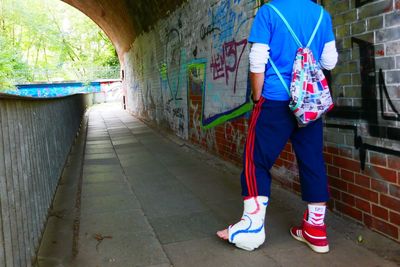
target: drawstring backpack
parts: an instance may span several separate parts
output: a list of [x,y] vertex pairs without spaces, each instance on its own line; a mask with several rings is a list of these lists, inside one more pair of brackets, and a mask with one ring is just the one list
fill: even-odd
[[317,65],[312,52],[310,48],[309,48],[321,23],[323,15],[323,8],[321,7],[320,17],[308,43],[305,47],[302,44],[287,21],[278,9],[271,4],[268,4],[279,16],[283,21],[299,47],[297,51],[293,66],[291,84],[289,89],[282,76],[271,58],[269,60],[271,65],[291,98],[289,105],[289,107],[293,112],[300,127],[306,126],[309,123],[318,119],[324,114],[333,108],[334,105],[330,93],[327,81],[320,67]]

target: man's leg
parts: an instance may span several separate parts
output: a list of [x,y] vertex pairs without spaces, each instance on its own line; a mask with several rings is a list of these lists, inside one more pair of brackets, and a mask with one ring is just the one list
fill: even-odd
[[[278,101],[266,100],[262,98],[262,106],[257,105],[253,113],[249,126],[243,160],[243,170],[241,176],[242,194],[244,197],[261,196],[270,196],[270,187],[271,181],[270,170],[289,138],[296,126],[296,123],[290,110],[289,110],[287,101]],[[258,108],[260,111],[258,114]]]
[[[264,225],[264,220],[265,210],[270,194],[270,189],[271,179],[269,171],[288,139],[296,124],[292,115],[288,107],[288,101],[276,101],[266,100],[262,98],[253,111],[252,117],[249,123],[249,127],[244,154],[243,172],[241,176],[242,190],[242,194],[244,198],[244,212],[241,221],[224,230],[218,232],[217,235],[221,238],[226,239],[240,247],[241,243],[245,243],[250,239],[257,239],[261,240],[259,246],[263,243],[265,236],[264,229],[256,234],[263,235],[263,238],[258,238],[253,229],[243,230],[247,228],[250,222],[257,226]],[[254,206],[247,203],[253,201],[260,212],[254,214],[254,209],[249,208],[247,211],[246,207]],[[234,242],[238,240],[239,244]]]
[[299,128],[294,131],[291,137],[292,144],[297,158],[303,200],[309,202],[308,207],[304,215],[303,221],[301,227],[292,227],[290,232],[293,237],[298,240],[304,242],[314,251],[320,253],[325,253],[329,251],[329,246],[326,234],[326,227],[324,223],[326,204],[329,198],[328,184],[323,153],[323,129],[322,120],[320,119],[303,128]]

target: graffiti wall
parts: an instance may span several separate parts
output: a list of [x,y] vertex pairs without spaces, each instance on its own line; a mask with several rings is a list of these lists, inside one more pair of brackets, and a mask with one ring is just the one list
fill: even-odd
[[[247,40],[250,28],[257,10],[265,1],[243,0],[206,0],[202,1],[189,1],[171,13],[168,18],[158,22],[151,31],[138,37],[124,57],[125,86],[128,109],[137,116],[159,127],[170,130],[177,135],[225,159],[240,165],[248,126],[247,120],[252,107],[249,101],[248,58],[250,46]],[[332,15],[340,61],[334,71],[326,73],[335,102],[335,108],[325,119],[325,156],[332,200],[329,204],[331,209],[361,222],[373,229],[395,240],[400,241],[400,121],[400,0],[363,1],[339,0],[318,0]],[[295,155],[289,141],[272,170],[275,179],[291,190],[299,193],[300,187]]]
[[224,0],[222,1],[207,1],[199,5],[196,1],[189,2],[176,11],[167,19],[161,22],[150,32],[139,37],[132,45],[131,51],[125,55],[125,62],[126,66],[134,65],[134,69],[126,68],[126,82],[129,96],[128,107],[136,114],[171,129],[179,136],[186,139],[194,135],[199,141],[203,139],[210,144],[216,141],[210,139],[214,127],[241,116],[250,110],[248,79],[248,61],[249,45],[247,41],[247,37],[256,9],[260,5],[259,1],[239,0]]

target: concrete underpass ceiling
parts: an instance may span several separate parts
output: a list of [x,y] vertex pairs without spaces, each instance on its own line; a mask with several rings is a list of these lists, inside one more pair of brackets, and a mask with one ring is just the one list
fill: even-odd
[[186,0],[166,0],[162,1],[152,0],[61,0],[78,9],[94,21],[108,36],[114,45],[121,61],[124,53],[128,51],[136,36],[139,36],[142,32],[147,31],[160,19],[167,16],[172,11]]

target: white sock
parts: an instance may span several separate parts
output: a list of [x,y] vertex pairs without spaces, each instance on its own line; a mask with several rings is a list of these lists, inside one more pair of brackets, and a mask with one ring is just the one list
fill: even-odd
[[324,219],[326,210],[326,206],[308,204],[308,222],[313,225],[318,226],[324,225]]

